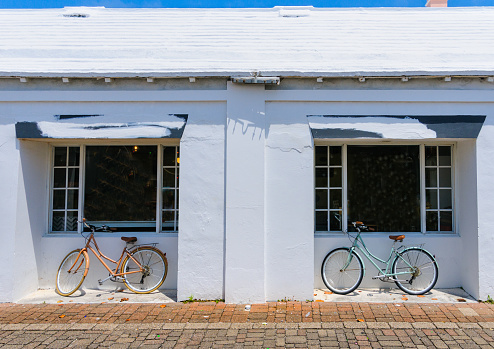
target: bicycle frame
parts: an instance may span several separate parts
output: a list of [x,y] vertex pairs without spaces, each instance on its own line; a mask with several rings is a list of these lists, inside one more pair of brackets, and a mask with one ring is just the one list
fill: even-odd
[[[347,262],[343,268],[346,269],[349,265],[352,259],[352,252],[356,250],[360,251],[371,263],[377,270],[379,274],[376,278],[380,278],[381,277],[385,278],[394,277],[400,275],[409,274],[408,272],[404,272],[392,273],[391,271],[393,256],[397,256],[397,258],[401,258],[409,267],[413,269],[413,266],[407,261],[401,257],[399,250],[404,248],[404,246],[400,246],[397,250],[395,247],[396,240],[393,244],[391,248],[390,254],[387,260],[384,260],[376,256],[369,251],[362,238],[360,229],[359,229],[351,247]],[[386,269],[382,269],[374,260],[378,261],[386,265]],[[363,271],[365,276],[365,265]]]
[[[75,262],[69,270],[69,273],[73,269],[78,262],[81,254],[89,250],[93,252],[93,253],[108,271],[112,277],[120,277],[124,275],[135,273],[139,273],[144,271],[141,264],[133,257],[127,247],[124,247],[121,255],[118,261],[116,261],[104,255],[100,250],[94,237],[94,233],[90,233],[90,235],[87,239],[86,244],[84,248],[80,250]],[[122,261],[125,254],[126,254],[135,262],[138,267],[139,265],[139,270],[127,272],[120,273],[116,272],[121,268]],[[114,272],[105,262],[103,258],[117,265]],[[75,271],[77,272],[82,265],[83,262],[82,258],[80,262]],[[88,272],[90,261],[88,257],[88,268],[84,272],[84,276],[86,276]],[[91,245],[91,242],[94,246],[94,249]]]

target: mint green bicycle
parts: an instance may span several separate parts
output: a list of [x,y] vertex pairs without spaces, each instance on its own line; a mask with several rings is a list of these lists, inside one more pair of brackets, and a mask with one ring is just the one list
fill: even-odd
[[[406,247],[402,246],[395,248],[396,242],[402,242],[406,235],[392,235],[388,238],[394,240],[388,260],[380,259],[372,254],[365,245],[360,232],[372,230],[359,221],[352,223],[357,232],[356,237],[348,236],[353,239],[352,247],[343,247],[337,248],[327,254],[322,264],[321,273],[324,283],[333,293],[342,294],[347,294],[354,291],[360,284],[365,273],[365,269],[362,259],[356,250],[360,251],[374,266],[378,270],[378,275],[372,278],[385,282],[393,282],[403,291],[412,295],[421,295],[427,293],[435,286],[438,276],[438,268],[436,259],[433,255],[421,247]],[[385,270],[379,267],[374,260],[387,264]]]

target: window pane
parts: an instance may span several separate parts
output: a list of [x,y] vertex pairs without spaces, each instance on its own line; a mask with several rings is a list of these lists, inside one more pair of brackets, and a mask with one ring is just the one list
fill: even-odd
[[451,231],[453,230],[452,227],[453,226],[452,221],[452,212],[444,211],[440,211],[440,230],[443,231]]
[[316,168],[315,173],[316,177],[315,182],[316,187],[328,187],[328,169],[326,168]]
[[65,209],[65,190],[54,190],[53,193],[53,209]]
[[437,147],[435,146],[426,146],[425,149],[425,165],[428,166],[437,166]]
[[327,166],[328,164],[328,160],[327,151],[328,151],[326,146],[316,146],[315,155],[315,165],[318,166]]
[[65,188],[66,186],[66,168],[55,168],[54,171],[54,188]]
[[66,231],[77,231],[77,222],[78,216],[77,211],[68,211],[67,214],[67,222]]
[[342,190],[340,189],[334,189],[330,190],[330,208],[333,209],[341,209],[342,207]]
[[443,209],[451,209],[452,207],[452,191],[449,189],[440,189],[440,208]]
[[451,168],[440,168],[439,171],[439,186],[442,187],[451,187]]
[[341,211],[330,211],[330,230],[333,231],[340,231],[342,230],[341,225]]
[[54,211],[52,217],[52,231],[65,231],[65,213],[64,211],[60,212],[58,211]]
[[78,190],[68,190],[67,193],[67,209],[77,209],[78,207]]
[[173,189],[164,189],[163,192],[163,209],[175,209],[175,190]]
[[341,156],[342,147],[338,146],[331,146],[330,149],[330,165],[333,166],[341,166],[342,164],[342,154]]
[[162,230],[165,231],[174,231],[175,229],[174,224],[175,220],[175,216],[174,211],[163,211],[162,218]]
[[163,153],[164,155],[163,162],[163,166],[175,166],[176,147],[172,146],[173,147],[164,147]]
[[70,147],[69,150],[69,166],[79,166],[80,158],[80,148],[78,147]]
[[316,231],[328,231],[328,212],[326,211],[316,211],[315,213],[315,217]]
[[439,149],[439,165],[442,166],[450,166],[451,164],[451,147],[449,146],[440,146]]
[[65,147],[57,147],[55,148],[54,161],[54,166],[66,166],[67,158],[67,148]]
[[330,187],[342,187],[342,169],[340,168],[330,168]]
[[175,169],[173,168],[164,168],[163,171],[163,187],[169,187],[174,188],[175,186]]
[[426,192],[426,209],[436,209],[438,208],[437,199],[437,189],[427,189]]
[[425,171],[425,177],[426,184],[425,182],[426,187],[437,187],[437,168],[426,168]]
[[327,209],[328,207],[328,190],[322,189],[317,189],[315,195],[315,208],[318,209]]
[[84,212],[88,221],[105,221],[122,231],[128,228],[133,231],[156,231],[156,224],[157,156],[157,146],[86,146],[85,191],[85,201]]
[[348,218],[349,222],[358,220],[377,227],[378,231],[385,232],[415,232],[420,231],[420,173],[419,146],[348,146],[348,191],[349,211]]
[[435,211],[428,211],[430,212],[426,212],[426,230],[429,231],[438,231],[438,213]]
[[79,168],[69,168],[68,171],[68,187],[78,187],[79,185]]

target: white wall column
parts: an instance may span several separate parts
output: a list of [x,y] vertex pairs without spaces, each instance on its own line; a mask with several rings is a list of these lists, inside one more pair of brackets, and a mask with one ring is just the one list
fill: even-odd
[[0,239],[2,242],[2,252],[0,255],[0,264],[2,267],[0,270],[0,302],[11,302],[15,300],[14,287],[14,282],[16,277],[14,269],[16,216],[18,180],[19,168],[19,152],[15,135],[14,123],[0,126],[0,191],[1,195],[0,206],[0,220],[2,228],[0,231]]
[[314,230],[314,165],[313,142],[306,115],[299,110],[294,111],[294,103],[266,103],[266,113],[268,122],[266,148],[266,245],[265,249],[266,271],[266,301],[274,301],[281,299],[302,300],[313,299],[314,285]]
[[[478,169],[477,173],[478,189],[478,261],[479,299],[485,300],[489,296],[494,297],[494,285],[492,272],[494,263],[494,255],[493,251],[494,243],[494,231],[492,227],[494,220],[494,188],[492,178],[494,171],[494,121],[492,116],[488,116],[480,133],[477,142],[477,159]],[[465,259],[473,257],[465,255]]]
[[264,163],[265,131],[265,114],[264,85],[242,85],[229,82],[228,86],[226,152],[226,218],[225,293],[225,302],[265,302],[265,234],[264,220],[265,212],[264,201],[265,167]]
[[190,114],[180,144],[180,209],[178,243],[178,265],[177,296],[179,301],[184,300],[192,296],[198,299],[223,299],[224,269],[224,214],[225,206],[224,202],[225,128],[225,120],[226,110],[225,103],[210,103],[208,108],[203,108],[201,112],[196,111]]
[[459,140],[456,150],[456,194],[456,200],[457,230],[461,239],[461,255],[465,256],[461,264],[461,285],[469,294],[478,299],[479,297],[479,252],[478,247],[479,242],[477,193],[477,173],[476,140]]

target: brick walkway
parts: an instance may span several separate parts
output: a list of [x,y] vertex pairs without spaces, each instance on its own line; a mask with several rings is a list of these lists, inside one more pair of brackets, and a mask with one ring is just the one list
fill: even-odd
[[358,303],[282,302],[252,305],[249,311],[245,311],[245,305],[235,305],[220,303],[172,303],[163,307],[159,304],[131,304],[123,302],[116,304],[42,304],[34,305],[0,304],[0,348],[11,348],[48,347],[52,348],[79,347],[104,347],[125,348],[129,347],[218,348],[247,347],[258,348],[293,347],[316,348],[331,347],[354,348],[412,347],[419,348],[431,347],[448,348],[494,348],[494,305],[476,303],[472,304]]

